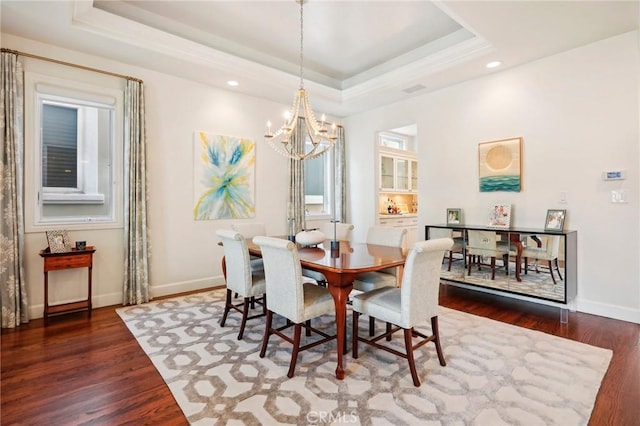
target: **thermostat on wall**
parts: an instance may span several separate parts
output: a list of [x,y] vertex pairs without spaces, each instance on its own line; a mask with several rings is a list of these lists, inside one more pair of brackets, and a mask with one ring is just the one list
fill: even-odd
[[621,170],[613,170],[609,171],[605,171],[602,176],[604,181],[615,180],[622,180],[626,178],[626,174],[625,171]]

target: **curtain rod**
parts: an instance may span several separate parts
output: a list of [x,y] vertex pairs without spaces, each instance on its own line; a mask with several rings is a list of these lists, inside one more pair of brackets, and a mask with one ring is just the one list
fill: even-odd
[[18,51],[5,48],[1,48],[0,51],[4,53],[12,53],[20,56],[27,57],[50,62],[81,69],[95,72],[108,75],[138,82],[143,84],[143,81],[137,78],[107,71],[80,65],[58,60],[41,56]]

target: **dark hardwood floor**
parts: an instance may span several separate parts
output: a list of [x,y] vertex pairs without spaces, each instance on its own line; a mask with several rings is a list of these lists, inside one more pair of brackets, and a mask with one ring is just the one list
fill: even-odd
[[[0,425],[78,425],[85,424],[108,425],[134,424],[175,425],[188,424],[160,375],[115,312],[115,307],[94,309],[91,320],[85,312],[51,318],[49,326],[45,328],[41,319],[13,330],[3,330],[1,338]],[[560,323],[559,309],[481,293],[451,286],[443,286],[440,295],[440,305],[613,350],[613,358],[598,395],[589,425],[640,425],[640,325],[581,313],[570,313],[568,325]]]

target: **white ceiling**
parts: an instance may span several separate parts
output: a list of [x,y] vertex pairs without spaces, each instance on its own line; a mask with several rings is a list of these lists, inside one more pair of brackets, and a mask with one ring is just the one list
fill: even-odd
[[[639,12],[638,1],[385,1],[309,0],[304,6],[304,83],[315,111],[342,116],[400,100],[531,61],[638,28]],[[168,1],[72,0],[46,1],[2,0],[0,6],[2,32],[52,44],[180,76],[214,86],[228,88],[226,81],[233,78],[241,84],[233,90],[289,104],[300,82],[300,8],[294,0],[268,1]],[[496,70],[488,70],[484,65],[491,60],[500,60],[504,64]]]

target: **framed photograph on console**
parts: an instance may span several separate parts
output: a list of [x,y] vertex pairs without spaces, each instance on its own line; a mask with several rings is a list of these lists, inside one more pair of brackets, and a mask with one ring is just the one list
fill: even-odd
[[66,230],[53,230],[51,231],[46,231],[46,234],[49,250],[52,253],[62,253],[71,251],[71,243],[69,239],[68,234]]
[[511,205],[500,204],[500,205],[494,205],[490,212],[489,223],[489,228],[507,229],[510,227],[511,213]]
[[462,213],[461,209],[457,208],[448,208],[447,211],[447,225],[460,225],[462,222]]
[[564,223],[566,215],[566,210],[562,209],[548,209],[545,222],[545,231],[563,231],[564,227]]

